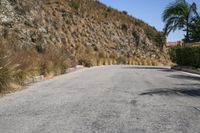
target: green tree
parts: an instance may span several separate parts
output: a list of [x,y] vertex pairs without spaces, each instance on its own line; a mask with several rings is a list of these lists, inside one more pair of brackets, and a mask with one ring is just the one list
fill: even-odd
[[188,30],[189,34],[188,32],[189,36],[189,41],[192,42],[199,42],[200,40],[200,19],[199,18],[195,18],[194,20],[189,27],[189,32]]
[[191,24],[193,16],[198,16],[196,4],[194,2],[192,5],[187,2],[184,0],[176,0],[176,1],[169,4],[164,11],[162,16],[164,23],[165,21],[165,26],[164,31],[166,36],[167,35],[172,31],[178,30],[182,30],[186,31],[186,36],[185,41],[187,42],[189,39],[189,27]]

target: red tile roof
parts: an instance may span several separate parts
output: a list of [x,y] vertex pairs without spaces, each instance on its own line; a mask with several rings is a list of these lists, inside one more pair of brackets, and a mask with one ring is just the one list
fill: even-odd
[[166,46],[169,47],[177,46],[179,43],[180,42],[167,42]]

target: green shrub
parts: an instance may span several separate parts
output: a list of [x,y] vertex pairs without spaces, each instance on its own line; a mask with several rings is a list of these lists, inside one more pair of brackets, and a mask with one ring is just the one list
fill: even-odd
[[181,66],[189,66],[193,67],[200,68],[200,47],[175,47],[170,50],[170,54],[172,61],[176,63]]
[[78,2],[72,1],[70,5],[71,7],[77,10],[80,8],[80,3]]
[[126,11],[122,11],[123,14],[128,15],[128,12]]
[[176,60],[176,50],[180,48],[180,46],[177,46],[170,48],[169,52],[171,60],[175,63],[177,63]]
[[103,13],[103,15],[106,19],[108,17],[108,13]]

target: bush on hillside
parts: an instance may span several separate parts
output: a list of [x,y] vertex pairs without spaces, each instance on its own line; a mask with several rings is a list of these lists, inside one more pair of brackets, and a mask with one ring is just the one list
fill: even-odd
[[126,11],[122,11],[123,14],[128,15],[128,12]]
[[77,10],[80,8],[80,3],[78,2],[72,1],[70,5],[71,7]]

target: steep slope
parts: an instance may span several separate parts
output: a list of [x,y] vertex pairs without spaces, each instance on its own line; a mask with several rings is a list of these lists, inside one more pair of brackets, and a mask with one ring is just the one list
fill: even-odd
[[76,64],[95,65],[109,64],[124,63],[128,64],[161,65],[165,65],[169,63],[169,56],[162,52],[160,47],[164,42],[162,33],[159,32],[154,28],[135,18],[128,16],[125,12],[121,13],[94,0],[14,0],[0,0],[0,42],[1,52],[2,64],[1,62],[2,68],[8,68],[13,71],[12,75],[16,75],[15,79],[25,79],[30,76],[42,74],[47,75],[50,73],[62,73],[66,67],[72,66]]

